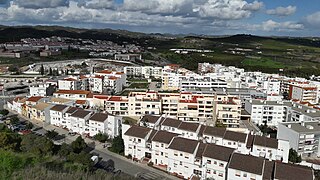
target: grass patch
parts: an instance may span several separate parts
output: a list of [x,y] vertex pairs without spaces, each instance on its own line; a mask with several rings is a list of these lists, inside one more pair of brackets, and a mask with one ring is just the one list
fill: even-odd
[[243,65],[246,66],[251,66],[255,67],[268,68],[279,69],[287,67],[283,64],[283,63],[275,61],[270,59],[264,58],[260,59],[246,59],[243,61]]
[[149,85],[149,83],[133,83],[127,88],[132,88],[143,89],[147,89]]
[[138,122],[139,121],[130,117],[123,117],[123,122],[126,124],[132,125],[136,125]]

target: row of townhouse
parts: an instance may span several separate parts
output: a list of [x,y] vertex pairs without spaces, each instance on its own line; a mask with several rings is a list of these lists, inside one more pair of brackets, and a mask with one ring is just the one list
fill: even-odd
[[[243,154],[251,154],[251,155],[264,157],[273,160],[278,160],[282,161],[287,162],[288,158],[289,148],[289,143],[285,141],[279,139],[275,139],[257,136],[249,134],[231,131],[227,130],[224,128],[220,128],[209,126],[202,125],[197,123],[184,122],[176,119],[168,118],[161,116],[153,116],[149,115],[143,117],[140,122],[140,126],[133,126],[129,128],[133,131],[137,130],[142,129],[148,133],[142,133],[138,136],[144,136],[145,140],[151,137],[147,135],[154,134],[151,132],[158,131],[163,131],[173,133],[177,136],[187,139],[198,141],[205,143],[218,145],[235,149],[239,152]],[[141,159],[145,157],[146,153],[149,149],[148,148],[143,150],[140,155],[130,154],[136,157],[136,158]],[[128,143],[128,147],[135,143],[128,141],[130,138],[128,133],[124,133],[124,141]],[[147,147],[147,144],[141,144],[146,147]],[[127,149],[129,154],[130,150]]]
[[162,71],[162,67],[146,66],[126,66],[125,68],[124,66],[124,71],[127,76],[134,77],[146,78],[146,79],[150,78],[161,79]]
[[106,113],[99,113],[75,107],[68,106],[59,104],[53,106],[50,110],[50,124],[60,127],[65,128],[72,132],[75,132],[81,134],[86,134],[92,137],[93,136],[99,133],[103,133],[107,134],[111,138],[118,136],[120,131],[121,131],[122,117],[116,116]]
[[[141,126],[131,126],[123,135],[125,147],[125,156],[131,156],[135,160],[139,160],[148,158],[155,166],[181,178],[190,179],[195,176],[202,179],[274,179],[280,179],[284,178],[282,169],[280,174],[276,169],[280,166],[291,172],[296,172],[299,176],[291,175],[286,176],[291,179],[313,179],[313,173],[311,169],[282,163],[279,161],[287,162],[289,149],[287,143],[283,141],[259,136],[247,135],[218,128],[200,125],[199,129],[201,129],[200,135],[194,134],[197,138],[192,139],[180,133],[191,133],[180,128],[175,128],[174,132],[165,130],[166,127],[161,128],[161,124],[169,120],[159,116],[159,121],[156,122],[153,129]],[[210,136],[215,142],[207,142],[203,136]],[[148,117],[151,121],[156,118],[152,117]],[[195,128],[193,123],[190,128]],[[222,138],[218,136],[224,134]]]
[[71,101],[67,99],[59,98],[51,97],[53,98],[47,98],[39,96],[33,96],[28,98],[26,97],[19,97],[7,102],[7,108],[16,112],[29,119],[50,124],[64,128],[68,129],[69,131],[87,135],[92,136],[96,135],[98,133],[104,133],[108,134],[112,138],[118,136],[121,129],[122,117],[113,115],[108,113],[99,113],[92,111],[82,109],[83,102],[79,102],[79,100]]
[[216,120],[221,122],[228,127],[233,128],[239,127],[239,123],[241,114],[241,100],[233,96],[226,95],[226,94],[217,96],[213,94],[193,94],[188,92],[174,93],[161,93],[149,91],[147,92],[132,92],[127,96],[115,96],[93,95],[92,102],[95,106],[103,107],[103,109],[112,114],[124,116],[129,116],[140,117],[146,114],[154,114],[158,115],[163,114],[185,121],[198,121],[210,123],[214,122]]
[[73,76],[58,80],[58,89],[61,90],[84,90],[91,91],[97,93],[109,93],[109,94],[121,92],[123,88],[126,84],[126,74],[122,72],[113,71],[107,70],[102,70],[91,75]]
[[266,123],[268,126],[272,126],[276,127],[279,123],[284,122],[302,122],[311,121],[320,122],[320,112],[319,108],[308,103],[303,102],[279,101],[255,100],[249,100],[245,102],[245,110],[250,114],[252,122],[260,125]]

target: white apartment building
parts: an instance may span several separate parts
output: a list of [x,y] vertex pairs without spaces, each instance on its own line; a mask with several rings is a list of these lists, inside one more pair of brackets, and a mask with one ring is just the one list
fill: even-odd
[[266,123],[269,126],[276,126],[281,122],[287,121],[289,117],[288,107],[292,103],[288,102],[275,101],[255,100],[250,100],[245,102],[245,109],[251,116],[251,121],[256,124],[261,125]]
[[58,80],[58,89],[61,90],[81,90],[82,88],[82,81],[80,80],[76,77],[69,77],[67,78]]
[[269,78],[268,80],[263,82],[263,92],[267,94],[274,94],[279,95],[280,93],[281,82],[278,80]]
[[303,123],[295,122],[289,122],[281,123],[278,125],[278,129],[277,138],[289,141],[290,147],[297,151],[298,153],[299,154],[305,157],[319,157],[320,155],[320,150],[319,146],[320,140],[320,130],[319,123],[318,121],[316,122],[301,122]]
[[50,84],[46,84],[48,83],[44,84],[32,85],[29,86],[30,93],[29,91],[30,96],[41,96],[45,97],[48,96],[52,96],[55,91],[56,91],[56,87]]
[[269,126],[274,126],[276,127],[279,123],[284,122],[291,122],[291,121],[295,122],[320,121],[320,111],[314,107],[301,104],[294,102],[271,101],[259,100],[250,100],[245,102],[245,109],[251,116],[251,121],[256,124],[260,125],[265,123]]
[[214,79],[210,77],[202,76],[198,76],[200,75],[193,77],[181,77],[179,81],[180,84],[179,87],[180,90],[183,91],[191,89],[206,88],[212,89],[217,88],[228,88],[228,85],[226,81],[218,79]]
[[161,101],[158,93],[149,91],[150,92],[144,93],[136,92],[132,92],[129,94],[128,101],[129,106],[128,107],[128,115],[131,116],[139,116],[147,114],[160,114],[161,112]]
[[150,78],[161,79],[162,73],[162,67],[144,66],[126,66],[125,68],[124,66],[124,71],[127,76],[138,77],[142,77],[147,79]]

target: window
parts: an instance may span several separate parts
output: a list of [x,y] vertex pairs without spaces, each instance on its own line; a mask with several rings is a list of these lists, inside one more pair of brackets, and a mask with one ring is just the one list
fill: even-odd
[[161,144],[161,147],[164,147],[164,144]]
[[187,156],[184,157],[187,159],[189,159],[189,157]]
[[228,145],[231,145],[231,142],[228,142]]
[[141,139],[138,139],[138,143],[141,143]]
[[217,163],[217,161],[214,161],[215,166]]
[[182,161],[180,161],[180,165],[182,166]]
[[180,156],[183,156],[182,152],[181,154],[180,152]]
[[222,163],[220,163],[219,166],[222,167],[225,165]]
[[219,175],[217,176],[223,177],[223,173],[219,173]]
[[207,164],[211,164],[211,160],[207,160]]
[[176,153],[174,153],[174,156],[178,156],[178,154]]
[[207,172],[209,175],[211,172],[211,170],[208,169]]
[[240,171],[236,171],[235,176],[240,177],[241,173]]
[[244,172],[243,177],[247,177],[247,174],[245,173]]
[[163,156],[163,152],[161,152],[161,156]]

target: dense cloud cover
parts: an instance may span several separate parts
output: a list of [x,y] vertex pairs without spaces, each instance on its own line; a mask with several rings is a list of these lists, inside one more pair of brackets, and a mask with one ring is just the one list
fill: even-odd
[[123,28],[133,30],[148,32],[191,33],[212,34],[258,33],[263,34],[282,32],[293,32],[297,33],[302,32],[310,27],[319,27],[320,11],[293,20],[284,18],[295,15],[298,9],[296,6],[291,5],[272,8],[267,8],[265,2],[260,1],[236,0],[0,0],[0,14],[1,24],[13,25],[26,24],[65,25],[90,28]]

